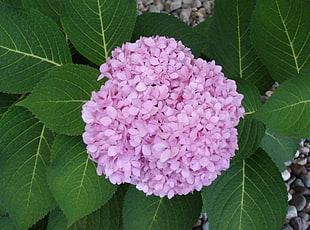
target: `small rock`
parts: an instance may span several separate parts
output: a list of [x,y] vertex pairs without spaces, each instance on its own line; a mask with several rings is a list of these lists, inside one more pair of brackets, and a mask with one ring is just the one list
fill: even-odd
[[285,224],[282,229],[283,230],[294,230],[289,224]]
[[183,0],[183,3],[186,4],[191,5],[193,1],[194,0]]
[[295,206],[290,205],[288,208],[288,212],[286,216],[287,219],[291,219],[295,217],[297,217],[297,210]]
[[299,150],[297,150],[294,156],[294,158],[298,158],[300,154]]
[[209,230],[209,222],[205,222],[204,224],[203,222],[202,229],[203,230]]
[[192,5],[194,7],[199,8],[203,5],[202,4],[200,1],[201,0],[193,0]]
[[304,187],[305,186],[296,186],[294,189],[296,194],[300,194],[305,196],[309,196],[310,195],[310,191],[309,189]]
[[300,176],[302,174],[306,174],[307,172],[307,170],[305,166],[296,164],[292,163],[294,164],[291,164],[290,168],[291,168],[293,174],[297,176]]
[[306,165],[307,163],[307,158],[299,158],[295,160],[294,159],[293,163],[301,165]]
[[180,19],[185,22],[189,22],[188,21],[190,17],[190,12],[186,9],[182,9],[180,13]]
[[301,153],[308,154],[310,151],[310,149],[307,147],[303,147],[299,148],[299,150]]
[[300,217],[306,221],[308,221],[310,217],[310,215],[308,213],[304,212],[299,212],[298,215]]
[[205,8],[207,13],[210,14],[212,13],[212,10],[214,6],[214,1],[207,1],[203,3],[203,7]]
[[181,8],[182,4],[182,0],[176,0],[178,1],[171,2],[170,6],[170,10],[173,11]]
[[150,5],[149,10],[149,12],[160,13],[161,10],[159,9],[157,5]]
[[310,185],[310,172],[308,172],[304,174],[300,176],[300,177],[304,183],[306,187],[308,187],[309,189]]
[[153,0],[142,0],[143,4],[143,5],[147,6],[152,4],[153,2]]
[[308,225],[305,220],[299,217],[296,217],[292,219],[290,223],[290,225],[294,228],[292,229],[301,230],[307,230]]
[[289,180],[290,176],[291,176],[289,171],[287,169],[285,170],[281,173],[281,174],[284,181],[285,181]]
[[289,202],[290,205],[294,205],[298,211],[301,211],[305,206],[307,201],[305,197],[302,195],[298,194],[294,194],[292,198]]
[[273,91],[269,90],[270,91],[265,92],[265,95],[269,97],[273,94]]
[[292,196],[289,192],[288,194],[288,200],[289,202],[292,198]]
[[293,184],[295,187],[299,187],[297,186],[301,187],[305,187],[305,186],[302,180],[298,178],[298,179],[295,180]]
[[307,199],[307,202],[303,211],[308,212],[310,212],[310,200]]

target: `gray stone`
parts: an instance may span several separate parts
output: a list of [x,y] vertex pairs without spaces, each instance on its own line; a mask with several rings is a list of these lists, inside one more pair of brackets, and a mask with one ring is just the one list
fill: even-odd
[[203,222],[202,229],[203,230],[209,230],[209,222],[205,222],[204,224]]
[[310,151],[310,149],[307,147],[302,147],[298,150],[302,153],[308,154]]
[[288,169],[284,170],[281,174],[284,181],[288,181],[290,177],[291,176],[289,171],[287,170]]
[[153,3],[153,0],[142,0],[143,5],[147,6]]
[[305,186],[296,186],[294,189],[296,194],[300,194],[305,196],[309,196],[310,195],[310,191],[309,189],[304,187]]
[[307,230],[308,225],[305,220],[299,217],[296,217],[292,219],[290,223],[290,225],[294,228],[292,229],[301,230]]
[[298,178],[294,181],[293,185],[296,186],[305,187],[305,186],[302,180]]
[[294,194],[292,198],[289,202],[290,205],[294,205],[298,211],[304,210],[302,209],[305,207],[306,203],[307,202],[305,197],[303,195],[299,194]]
[[182,4],[182,0],[178,0],[178,1],[171,2],[170,6],[170,10],[173,11],[181,8]]
[[301,158],[301,157],[297,159],[292,162],[300,165],[306,165],[307,163],[307,158]]
[[305,185],[305,186],[309,188],[310,186],[310,172],[307,172],[307,173],[300,176]]
[[295,206],[290,205],[288,208],[288,212],[286,216],[286,219],[291,219],[297,216],[297,210]]
[[149,12],[160,13],[160,9],[156,6],[154,5],[150,5],[149,10]]
[[282,229],[283,230],[294,230],[289,224],[285,224]]
[[308,221],[310,217],[310,215],[308,213],[304,212],[299,212],[298,215],[300,217],[306,221]]
[[194,0],[183,0],[183,4],[186,4],[191,5],[193,1]]
[[193,7],[200,8],[202,5],[201,1],[199,0],[193,0],[192,5]]
[[189,21],[190,16],[190,12],[188,10],[184,9],[182,9],[180,13],[180,19],[185,22]]

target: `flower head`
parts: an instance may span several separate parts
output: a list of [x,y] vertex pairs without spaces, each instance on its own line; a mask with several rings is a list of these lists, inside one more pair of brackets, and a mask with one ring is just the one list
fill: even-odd
[[92,160],[98,163],[97,170],[98,175],[104,174],[113,184],[130,183],[136,185],[137,189],[144,191],[147,195],[154,194],[161,197],[166,196],[170,198],[177,194],[182,195],[192,192],[210,184],[221,172],[229,167],[230,159],[238,147],[236,126],[245,109],[241,107],[242,95],[237,93],[235,82],[225,77],[221,70],[221,66],[215,65],[215,61],[207,62],[201,59],[195,59],[189,49],[175,39],[157,36],[155,37],[142,37],[134,43],[126,43],[112,52],[112,58],[105,63],[101,65],[99,80],[107,76],[109,79],[98,92],[93,92],[90,101],[83,105],[82,117],[86,125],[83,137]]

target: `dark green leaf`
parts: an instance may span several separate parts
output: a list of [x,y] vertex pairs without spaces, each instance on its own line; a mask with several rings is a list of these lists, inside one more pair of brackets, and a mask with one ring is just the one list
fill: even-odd
[[61,208],[68,220],[68,225],[70,225],[81,218],[89,214],[100,207],[111,198],[116,189],[116,186],[111,184],[108,180],[98,176],[96,173],[96,164],[91,160],[86,152],[86,146],[82,141],[81,137],[71,137],[62,135],[58,135],[55,139],[52,148],[52,162],[48,170],[47,178],[53,194],[60,208]]
[[292,77],[294,77],[305,67],[310,66],[310,22],[309,18],[310,12],[310,6],[309,1],[303,0],[296,0],[292,1],[284,0],[258,0],[253,15],[251,28],[252,32],[252,42],[260,58],[268,68],[273,78],[280,83]]
[[217,230],[237,230],[244,229],[271,230],[280,229],[283,225],[284,219],[287,212],[287,193],[281,176],[276,166],[264,151],[260,150],[250,156],[247,160],[235,161],[230,168],[214,181],[210,186],[203,189],[202,195],[206,206],[206,210],[210,224],[210,229]]
[[17,229],[16,226],[10,217],[6,216],[2,217],[0,215],[0,230],[15,230]]
[[194,32],[195,31],[204,37],[203,42],[204,43],[201,49],[201,56],[202,56],[207,59],[211,56],[210,45],[209,33],[208,32],[209,28],[212,23],[214,19],[214,17],[212,17],[198,24],[197,26],[193,27]]
[[23,6],[25,7],[34,8],[38,10],[55,21],[59,26],[60,24],[60,15],[62,8],[61,0],[22,0]]
[[283,162],[291,161],[293,158],[299,145],[300,139],[298,138],[287,137],[283,136],[269,128],[265,129],[265,134],[260,145],[260,146],[270,156],[281,172],[285,170],[287,168],[286,167]]
[[214,10],[214,19],[209,28],[208,32],[208,36],[210,44],[210,50],[211,54],[210,58],[215,59],[217,64],[223,65],[223,72],[230,78],[242,78],[250,81],[258,87],[262,91],[267,90],[272,85],[273,81],[270,77],[266,69],[259,59],[250,40],[250,21],[255,4],[255,0],[221,0],[216,3]]
[[24,93],[30,91],[46,72],[56,66],[71,62],[70,52],[63,35],[56,24],[52,20],[33,9],[17,9],[0,2],[0,70],[0,91],[10,93]]
[[123,230],[122,219],[122,212],[124,196],[127,189],[127,185],[119,185],[117,192],[113,196],[106,204],[96,211],[81,219],[77,221],[68,228],[67,227],[67,220],[65,216],[58,207],[50,213],[49,222],[47,230],[75,230],[79,229],[92,230]]
[[8,108],[18,99],[17,96],[3,93],[0,93],[0,118],[2,114],[7,111]]
[[308,138],[310,135],[310,121],[309,117],[310,111],[310,84],[306,84],[310,81],[310,68],[304,70],[297,76],[285,82],[278,88],[261,108],[253,115],[258,119],[264,122],[268,126],[282,135],[286,136],[290,136],[302,138]]
[[90,0],[86,1],[74,0],[66,0],[62,1],[64,8],[64,14],[62,18],[62,22],[65,32],[67,33],[70,40],[78,51],[87,58],[96,64],[99,65],[105,62],[107,58],[115,47],[119,46],[123,43],[130,40],[134,26],[136,17],[136,1],[130,0],[115,0],[111,1],[103,0]]
[[263,123],[262,122],[252,118],[244,118],[246,119],[241,119],[237,127],[238,131],[238,140],[239,150],[236,151],[236,158],[240,159],[244,159],[255,152],[258,148],[264,135],[265,127]]
[[26,109],[19,107],[11,107],[3,116],[0,121],[0,202],[7,210],[13,221],[17,224],[19,229],[26,229],[32,225],[44,216],[56,205],[46,181],[46,171],[49,164],[50,152],[50,147],[53,140],[53,135],[46,127],[31,115]]
[[17,104],[27,107],[31,111],[45,124],[53,131],[69,135],[78,135],[82,133],[85,125],[82,120],[81,113],[82,106],[90,97],[92,91],[99,90],[101,82],[96,80],[99,75],[99,71],[93,68],[86,66],[69,64],[54,69],[49,72],[45,78],[40,81],[31,94],[24,100]]
[[130,186],[125,196],[123,215],[124,220],[124,229],[127,230],[179,230],[190,229],[198,219],[201,208],[201,198],[200,193],[196,192],[185,196],[176,196],[169,200],[167,197],[161,198],[153,195],[147,196],[142,192],[137,190],[132,186]]
[[192,53],[197,57],[201,54],[201,48],[204,44],[204,37],[195,31],[190,27],[175,17],[171,15],[155,13],[146,13],[137,17],[137,20],[132,40],[137,40],[141,36],[146,36],[146,37],[159,35],[162,36],[170,37],[182,42],[185,46],[190,48]]

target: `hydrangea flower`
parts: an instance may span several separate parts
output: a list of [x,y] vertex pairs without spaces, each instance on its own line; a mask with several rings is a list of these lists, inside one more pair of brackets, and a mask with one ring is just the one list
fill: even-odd
[[236,92],[236,85],[234,81],[226,78],[221,71],[222,68],[213,61],[207,62],[199,58],[195,60],[189,48],[185,47],[181,42],[171,38],[157,36],[155,37],[142,37],[134,43],[126,43],[114,50],[111,58],[101,65],[99,80],[105,77],[109,79],[98,92],[93,92],[90,101],[83,105],[82,117],[86,125],[83,139],[87,146],[87,150],[93,161],[97,162],[97,174],[106,176],[114,184],[129,183],[133,184],[148,195],[152,194],[162,197],[167,196],[170,200],[175,194],[184,195],[209,185],[219,175],[222,170],[229,168],[231,158],[238,147],[236,126],[244,111],[241,102],[244,96]]

